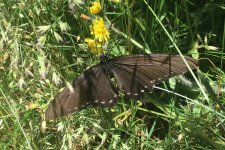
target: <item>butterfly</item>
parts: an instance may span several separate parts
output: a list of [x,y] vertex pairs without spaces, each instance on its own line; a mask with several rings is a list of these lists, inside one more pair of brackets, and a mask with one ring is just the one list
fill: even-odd
[[[72,83],[72,87],[65,87],[55,98],[51,103],[45,112],[45,120],[54,120],[63,116],[65,116],[73,112],[86,108],[89,106],[112,107],[117,104],[118,98],[118,92],[120,91],[124,92],[125,96],[132,99],[137,100],[143,99],[144,94],[152,90],[156,84],[160,83],[175,75],[179,75],[183,74],[188,71],[188,69],[181,57],[178,55],[155,54],[144,55],[132,55],[116,57],[111,59],[106,55],[100,55],[100,63],[90,68],[84,72],[76,79]],[[198,66],[198,62],[194,59],[189,57],[185,57],[185,58],[191,69],[196,69]],[[114,83],[112,79],[114,79]]]

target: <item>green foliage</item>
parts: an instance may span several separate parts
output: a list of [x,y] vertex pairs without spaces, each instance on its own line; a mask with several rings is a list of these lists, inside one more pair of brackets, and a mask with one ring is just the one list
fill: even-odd
[[90,19],[79,17],[84,14],[92,19],[96,16],[90,14],[88,8],[91,1],[72,0],[64,1],[13,1],[1,0],[0,5],[0,109],[0,149],[126,149],[225,149],[225,72],[224,56],[225,26],[224,22],[225,6],[220,0],[201,1],[187,0],[171,0],[131,1],[123,0],[119,3],[115,3],[115,0],[108,1],[102,0],[101,4],[103,8],[101,14],[107,22],[110,34],[110,39],[106,49],[114,56],[142,53],[183,53],[199,59],[199,84],[194,81],[192,75],[180,78],[176,77],[165,83],[146,96],[146,102],[130,101],[121,94],[119,104],[111,109],[89,108],[60,119],[54,122],[43,122],[43,112],[51,101],[61,88],[78,76],[85,70],[98,62],[97,56],[89,51],[84,39],[90,36]]

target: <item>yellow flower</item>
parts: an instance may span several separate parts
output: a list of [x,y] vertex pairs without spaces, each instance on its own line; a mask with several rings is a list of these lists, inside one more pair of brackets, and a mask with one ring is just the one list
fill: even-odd
[[89,9],[92,14],[98,14],[101,10],[101,5],[99,1],[95,1],[97,2],[93,2],[91,7]]
[[90,26],[91,34],[95,36],[93,37],[100,42],[107,42],[109,38],[110,33],[108,31],[104,24],[103,18],[97,18],[93,21],[93,25]]
[[101,52],[103,52],[101,43],[100,43],[97,41],[93,39],[87,38],[86,37],[85,41],[90,49],[93,53],[97,53],[99,55],[103,53]]

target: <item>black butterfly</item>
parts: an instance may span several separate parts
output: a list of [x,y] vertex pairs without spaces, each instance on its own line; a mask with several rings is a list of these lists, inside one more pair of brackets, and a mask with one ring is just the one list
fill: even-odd
[[[66,87],[59,94],[53,101],[48,108],[45,113],[45,120],[53,120],[66,115],[75,111],[78,111],[90,105],[94,106],[111,107],[116,105],[118,98],[117,94],[119,90],[123,91],[126,96],[132,99],[142,99],[144,92],[151,91],[155,84],[157,84],[175,75],[184,74],[188,69],[182,59],[179,55],[153,54],[149,55],[137,55],[123,56],[110,59],[105,55],[102,55],[100,59],[100,63],[94,66],[87,70],[78,77],[72,84],[72,88]],[[198,64],[197,61],[189,57],[185,57],[185,58],[192,69],[197,68]],[[112,82],[111,78],[114,78],[116,82],[116,87]]]

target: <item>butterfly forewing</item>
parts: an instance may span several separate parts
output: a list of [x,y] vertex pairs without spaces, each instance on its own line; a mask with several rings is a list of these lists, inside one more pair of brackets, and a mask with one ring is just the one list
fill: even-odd
[[[188,69],[183,61],[180,56],[176,56],[153,54],[155,55],[141,55],[124,57],[120,57],[113,59],[112,58],[113,65],[112,69],[119,86],[118,86],[120,90],[124,91],[127,96],[134,99],[141,99],[143,95],[142,93],[151,90],[155,84],[160,83],[165,80],[172,76],[185,73]],[[197,67],[197,63],[194,59],[187,58],[187,60],[191,68],[193,69]]]
[[48,120],[53,120],[63,116],[65,116],[70,113],[73,112],[80,110],[90,105],[107,107],[111,107],[115,105],[117,102],[117,98],[116,94],[111,86],[112,86],[110,82],[110,78],[108,78],[106,73],[103,70],[101,65],[96,65],[98,66],[93,67],[86,71],[77,78],[79,79],[74,80],[72,89],[65,87],[53,101],[48,108],[45,113],[45,119]]

